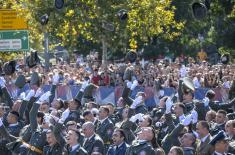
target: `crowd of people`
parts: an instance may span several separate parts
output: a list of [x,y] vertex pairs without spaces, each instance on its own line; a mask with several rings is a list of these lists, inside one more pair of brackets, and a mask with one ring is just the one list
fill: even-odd
[[[199,63],[188,57],[186,64],[176,57],[175,61],[165,60],[148,61],[139,60],[134,63],[113,63],[103,66],[98,61],[73,64],[60,63],[53,66],[46,73],[43,66],[39,65],[25,66],[24,61],[17,61],[10,73],[7,67],[3,66],[0,82],[0,154],[9,155],[41,155],[58,155],[62,154],[75,155],[151,155],[216,155],[235,154],[235,115],[234,110],[235,106],[235,64],[219,64],[212,65],[205,61]],[[101,86],[113,87],[123,86],[122,95],[116,103],[108,103],[99,105],[92,93],[97,90]],[[149,109],[145,104],[146,93],[138,92],[134,99],[129,94],[138,86],[153,87],[159,95],[159,100],[154,109]],[[74,99],[66,101],[55,97],[56,88],[61,84],[72,85],[82,85]],[[220,88],[224,91],[222,103],[215,100],[216,95],[213,90],[209,89],[202,101],[194,100],[195,88]],[[8,90],[9,84],[14,84],[21,89],[26,85],[30,85],[30,90],[24,91],[19,94],[13,99]],[[167,96],[162,92],[164,87],[172,87],[177,90],[175,94]],[[50,91],[42,92],[42,85],[51,85]]]

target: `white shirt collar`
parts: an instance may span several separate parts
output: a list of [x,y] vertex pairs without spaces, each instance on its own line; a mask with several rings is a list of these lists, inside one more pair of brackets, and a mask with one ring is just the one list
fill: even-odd
[[107,117],[101,120],[100,121],[101,125],[108,117],[107,115]]
[[226,153],[223,153],[223,154],[216,151],[215,150],[216,155],[226,155]]
[[46,132],[50,129],[43,128],[43,132]]
[[185,119],[185,115],[183,114],[180,116],[179,117],[180,122],[184,120]]
[[9,124],[9,127],[13,127],[18,125],[18,121],[17,123],[11,124]]
[[75,144],[77,145],[72,146],[72,148],[71,152],[75,150],[79,145],[80,144]]
[[119,149],[123,144],[125,142],[123,142],[119,145],[118,146]]
[[201,142],[205,142],[207,138],[209,135],[208,133],[205,137],[201,138]]
[[92,138],[94,138],[92,137],[96,134],[91,135],[91,136],[86,139],[89,140]]

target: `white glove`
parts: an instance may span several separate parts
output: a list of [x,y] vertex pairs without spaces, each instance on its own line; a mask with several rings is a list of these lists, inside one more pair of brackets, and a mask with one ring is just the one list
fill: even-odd
[[138,81],[136,80],[134,80],[133,83],[130,88],[132,90],[134,90],[138,84]]
[[192,121],[191,116],[192,115],[187,115],[183,121],[182,120],[182,124],[185,126],[188,126],[191,122]]
[[144,114],[139,113],[135,115],[130,118],[129,120],[134,123],[138,120],[143,120],[143,118]]
[[31,89],[26,96],[24,100],[27,101],[28,101],[35,95],[35,91],[32,89]]
[[0,127],[4,125],[3,124],[1,117],[0,120]]
[[207,97],[206,96],[203,100],[204,105],[206,108],[209,104],[209,98]]
[[143,116],[145,115],[141,113],[138,113],[136,116],[135,114],[136,120],[143,121],[144,120]]
[[5,81],[4,77],[0,77],[0,87],[2,88],[6,87],[5,86],[6,81]]
[[171,108],[173,104],[173,103],[170,97],[168,97],[166,101],[166,113],[170,113],[171,112]]
[[83,92],[88,85],[89,84],[89,80],[85,81],[82,83],[82,85],[80,91],[82,91]]
[[127,81],[127,87],[130,88],[131,88],[132,84],[132,82],[128,80]]
[[158,97],[163,97],[164,95],[164,90],[162,88],[159,92],[160,96]]
[[43,102],[48,100],[51,94],[51,93],[52,92],[48,91],[42,95],[36,103],[40,104],[44,103]]
[[60,78],[58,74],[56,74],[54,75],[53,76],[52,80],[53,82],[52,81],[53,85],[57,85],[59,82],[59,78]]
[[49,116],[51,115],[47,114],[43,117],[45,123],[49,124],[50,122],[51,117]]
[[92,114],[95,115],[93,114],[97,115],[99,112],[100,111],[96,108],[92,108],[91,111]]
[[135,123],[137,119],[136,118],[135,116],[132,116],[129,120],[134,123]]
[[56,121],[54,122],[58,122],[59,120],[59,118],[55,116],[50,114],[50,117]]
[[141,96],[139,96],[136,98],[135,99],[130,107],[131,109],[135,109],[137,105],[138,105],[143,101],[143,97]]
[[19,98],[20,100],[24,100],[26,96],[26,94],[27,93],[23,92],[19,95]]
[[34,96],[35,97],[37,98],[38,97],[43,94],[43,92],[41,88],[38,88]]
[[63,123],[69,115],[70,114],[70,110],[67,108],[62,114],[60,119],[59,122],[59,123]]
[[161,122],[156,122],[155,125],[158,129],[160,127],[164,124]]
[[191,113],[191,117],[192,121],[193,124],[197,123],[198,119],[198,115],[197,111],[193,110]]

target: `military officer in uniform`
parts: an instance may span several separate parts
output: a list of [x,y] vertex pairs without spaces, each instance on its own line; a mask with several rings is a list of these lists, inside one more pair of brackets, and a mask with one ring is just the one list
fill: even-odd
[[83,148],[89,153],[87,154],[92,154],[94,152],[98,152],[102,154],[104,154],[104,145],[103,141],[100,137],[100,136],[95,133],[95,127],[93,123],[91,122],[87,122],[82,125],[82,130],[85,137],[85,140],[82,146],[83,146]]
[[229,140],[229,151],[227,152],[235,154],[235,120],[230,120],[226,122],[225,127],[226,135],[228,136]]
[[106,152],[109,147],[111,143],[111,139],[114,128],[114,124],[112,122],[109,118],[109,109],[105,106],[101,106],[99,109],[99,123],[97,125],[96,129],[96,133],[101,137],[104,142],[105,148],[105,154]]
[[126,153],[126,155],[136,155],[140,154],[147,155],[155,155],[155,151],[153,147],[151,142],[154,138],[155,134],[154,135],[154,130],[150,127],[143,127],[139,133],[137,135],[137,140],[133,142],[127,150]]
[[218,134],[213,137],[209,144],[211,144],[214,148],[214,153],[213,151],[212,155],[231,155],[231,154],[226,152],[228,152],[229,139],[226,135],[224,131],[220,131]]
[[197,146],[196,151],[196,155],[207,155],[211,154],[213,149],[210,143],[208,142],[210,142],[212,138],[209,132],[209,126],[208,122],[204,121],[199,121],[196,126],[196,130],[199,136],[200,140]]
[[74,129],[70,129],[67,134],[66,137],[66,142],[68,145],[67,151],[63,154],[66,155],[88,155],[87,151],[80,145],[78,141],[79,141],[79,135],[80,135],[79,131]]
[[229,112],[229,109],[233,108],[233,107],[235,104],[235,98],[231,99],[231,101],[227,103],[220,103],[217,101],[215,101],[215,97],[216,95],[214,91],[212,90],[208,90],[206,94],[206,98],[207,96],[209,100],[209,105],[212,110],[217,111],[220,109],[225,110],[228,112]]
[[194,96],[194,93],[195,89],[194,85],[192,81],[189,77],[185,77],[185,78],[179,80],[179,84],[178,93],[179,101],[184,103],[186,108],[185,113],[188,114],[194,109],[197,112],[198,116],[198,120],[205,120],[205,117],[208,110],[209,112],[209,107],[208,103],[201,102],[196,100],[193,100]]
[[[64,143],[60,144],[61,143],[58,143],[62,141],[57,142],[57,139],[54,134],[52,130],[48,130],[46,134],[46,138],[47,138],[48,145],[44,146],[43,151],[43,155],[58,155],[62,154],[64,146],[65,146]],[[61,137],[61,133],[57,133],[59,137],[60,135]]]
[[113,144],[114,145],[110,146],[106,155],[125,155],[126,151],[126,150],[129,146],[125,141],[125,134],[123,130],[122,129],[118,129],[119,128],[115,129],[115,130],[112,136]]
[[28,149],[28,155],[38,155],[43,153],[43,147],[47,144],[46,139],[46,134],[49,128],[49,118],[44,116],[43,122],[41,126],[38,125],[37,120],[37,113],[39,108],[41,104],[49,99],[50,93],[51,92],[47,92],[43,94],[36,103],[34,103],[29,115],[30,123],[30,128],[32,132],[31,138],[30,138],[29,142],[21,141],[22,143],[22,147],[24,147]]

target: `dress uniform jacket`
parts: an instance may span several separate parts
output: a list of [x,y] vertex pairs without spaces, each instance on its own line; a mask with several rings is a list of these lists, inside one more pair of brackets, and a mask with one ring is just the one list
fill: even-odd
[[200,141],[197,146],[196,151],[196,155],[207,155],[212,154],[213,150],[212,152],[212,147],[209,143],[212,139],[213,138],[209,135],[204,142],[202,142]]
[[44,146],[43,151],[43,155],[61,155],[63,153],[65,146],[66,143],[63,134],[62,136],[62,131],[63,125],[59,123],[55,123],[55,126],[52,127],[52,130],[57,142],[55,145],[51,146],[47,145],[48,146]]
[[[46,144],[47,146],[46,137],[46,131],[41,128],[38,127],[37,121],[36,119],[38,110],[40,105],[35,103],[34,104],[30,112],[30,126],[32,133],[32,135],[28,144],[35,147],[40,150],[43,151],[43,148]],[[28,148],[28,151],[29,149],[28,155],[38,155],[41,154],[34,151],[33,150]]]
[[137,127],[136,123],[130,122],[132,121],[126,120],[128,121],[124,121],[116,124],[115,126],[119,128],[124,130],[126,142],[129,144],[131,144],[134,139],[135,139],[135,135],[134,132],[137,128]]
[[195,151],[193,147],[183,147],[184,155],[194,155],[195,153]]
[[235,154],[235,134],[229,141],[229,145],[228,152],[234,154]]
[[178,137],[181,131],[183,130],[184,126],[182,124],[178,124],[178,126],[172,130],[172,132],[166,135],[162,141],[162,147],[166,154],[167,153],[168,153],[171,147],[174,146],[180,146],[180,141],[179,143]]
[[61,147],[57,142],[56,144],[52,146],[52,147],[48,145],[44,146],[43,151],[43,155],[61,155],[63,151],[63,147]]
[[140,142],[136,141],[138,142],[133,142],[133,143],[127,150],[125,155],[143,155],[141,154],[148,155],[155,155],[155,152],[151,144],[146,141],[144,142]]
[[80,110],[76,110],[74,111],[70,111],[69,115],[66,119],[64,123],[65,124],[70,121],[77,121],[75,122],[80,123],[81,122],[80,115]]
[[109,118],[106,118],[101,124],[100,121],[97,125],[96,132],[102,139],[104,142],[104,144],[109,144],[109,145],[111,144],[111,140],[112,134],[114,130],[114,126],[112,122]]
[[85,139],[84,143],[83,144],[83,148],[87,151],[89,155],[93,152],[100,152],[102,155],[104,151],[104,145],[103,141],[99,136],[95,134],[96,135],[94,135],[89,139]]
[[0,148],[1,152],[0,153],[6,155],[11,155],[11,152],[7,149],[6,144],[8,143],[16,140],[16,137],[13,136],[9,134],[9,133],[3,124],[0,128],[0,133],[2,136]]
[[14,103],[12,100],[12,99],[6,87],[3,88],[0,88],[2,90],[3,100],[5,104],[6,102],[7,106],[9,106],[11,110]]
[[65,155],[88,155],[87,151],[79,145],[75,150],[71,151],[69,150],[71,149],[67,149],[67,151],[62,154]]
[[225,123],[221,124],[218,124],[217,123],[213,124],[215,126],[212,126],[211,130],[210,128],[210,132],[212,136],[216,135],[219,131],[224,130],[225,132]]
[[124,143],[120,145],[122,146],[117,147],[119,146],[113,146],[115,145],[110,146],[108,150],[106,155],[125,155],[126,151],[129,146],[127,143],[123,142]]
[[130,87],[129,89],[127,86],[125,86],[122,93],[122,96],[124,104],[126,105],[126,104],[130,106],[133,102],[133,98],[132,100],[129,96],[131,93]]
[[220,109],[227,111],[229,108],[233,108],[231,107],[235,105],[235,98],[228,103],[220,103],[215,101],[211,101],[210,100],[209,105],[212,110],[217,111]]

